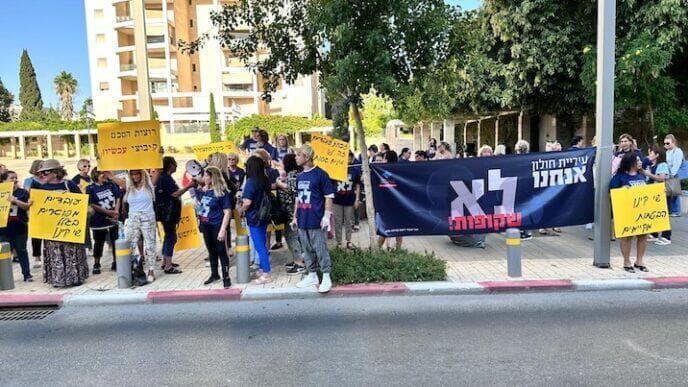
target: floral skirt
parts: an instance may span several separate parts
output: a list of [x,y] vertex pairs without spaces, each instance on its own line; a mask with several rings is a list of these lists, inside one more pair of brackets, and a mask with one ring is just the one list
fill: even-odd
[[89,270],[85,247],[83,244],[78,244],[44,240],[44,247],[43,251],[44,263],[44,282],[48,283],[54,286],[59,287],[78,285],[82,284],[89,275]]

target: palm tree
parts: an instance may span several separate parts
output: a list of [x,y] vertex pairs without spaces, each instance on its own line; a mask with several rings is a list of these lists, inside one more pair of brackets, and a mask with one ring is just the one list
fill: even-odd
[[64,120],[72,120],[74,110],[73,105],[73,96],[76,92],[78,83],[71,74],[65,71],[61,71],[54,79],[54,85],[56,93],[60,99],[60,109],[61,115]]

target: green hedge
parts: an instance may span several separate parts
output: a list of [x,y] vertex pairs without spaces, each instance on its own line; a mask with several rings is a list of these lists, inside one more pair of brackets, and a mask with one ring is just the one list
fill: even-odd
[[432,255],[423,254],[402,250],[374,250],[354,248],[350,250],[336,249],[330,251],[332,262],[332,279],[337,284],[386,282],[442,281],[446,279],[446,262]]
[[0,123],[0,132],[21,131],[39,131],[46,130],[50,131],[71,130],[77,130],[86,129],[88,126],[95,128],[98,123],[111,122],[115,122],[117,120],[91,121],[89,125],[84,121],[63,121],[48,121],[44,122],[34,121],[18,121],[14,122]]
[[237,122],[229,124],[226,129],[227,139],[237,142],[241,142],[246,137],[250,135],[250,132],[253,127],[258,127],[267,131],[272,139],[278,134],[293,134],[300,130],[306,130],[315,127],[332,127],[333,124],[331,120],[318,117],[311,119],[296,116],[260,115],[253,115],[248,117],[240,118]]

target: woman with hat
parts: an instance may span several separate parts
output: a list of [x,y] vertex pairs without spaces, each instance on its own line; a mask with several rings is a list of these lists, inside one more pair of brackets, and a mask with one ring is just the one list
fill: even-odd
[[[89,272],[85,248],[83,244],[45,240],[43,248],[44,266],[44,281],[56,287],[79,286],[88,278]],[[38,181],[33,181],[31,188],[45,190],[77,193],[81,193],[80,188],[71,181],[65,179],[67,172],[57,160],[49,159],[43,162],[38,172]]]

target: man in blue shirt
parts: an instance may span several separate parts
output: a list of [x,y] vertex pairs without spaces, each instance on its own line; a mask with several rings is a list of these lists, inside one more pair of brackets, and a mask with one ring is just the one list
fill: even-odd
[[260,129],[258,127],[254,127],[251,131],[251,137],[247,139],[240,145],[240,150],[248,152],[246,153],[250,153],[254,151],[258,148],[257,146],[259,137],[259,133]]
[[[297,226],[300,240],[308,273],[296,286],[300,288],[319,286],[318,291],[322,293],[328,292],[331,288],[332,284],[330,276],[331,268],[331,260],[327,247],[327,232],[331,229],[330,220],[333,205],[334,191],[329,175],[320,168],[313,165],[314,150],[307,144],[296,151],[296,163],[303,168],[303,172],[298,175],[297,179],[296,206],[293,219],[292,226]],[[317,274],[318,264],[323,274],[323,279],[319,285]]]

